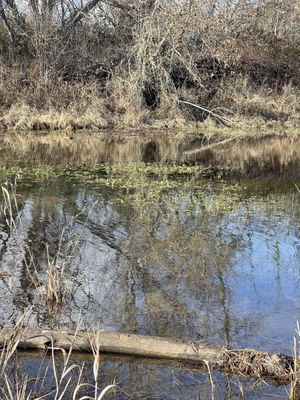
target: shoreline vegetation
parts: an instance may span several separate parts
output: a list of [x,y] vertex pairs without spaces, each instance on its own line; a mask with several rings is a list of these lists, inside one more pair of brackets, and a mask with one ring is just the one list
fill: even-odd
[[[92,331],[71,330],[67,329],[57,331],[26,327],[26,315],[22,315],[13,328],[3,328],[0,333],[0,341],[2,348],[0,360],[0,369],[1,395],[6,399],[13,400],[55,398],[78,399],[104,399],[110,391],[110,398],[118,398],[118,392],[125,394],[124,399],[132,398],[122,389],[121,382],[113,382],[103,387],[103,377],[100,372],[101,363],[114,357],[125,357],[127,362],[168,365],[179,368],[188,368],[206,375],[209,382],[206,398],[214,398],[216,388],[214,372],[219,371],[237,382],[241,398],[248,398],[240,380],[243,379],[243,385],[247,382],[253,387],[265,386],[282,387],[286,388],[286,399],[293,400],[298,399],[299,389],[299,360],[297,339],[295,337],[293,357],[278,353],[273,354],[249,349],[229,349],[210,346],[202,342],[184,342],[180,340],[149,336],[142,336],[134,334]],[[23,372],[22,362],[27,356],[40,362],[39,369],[33,377]],[[53,375],[53,379],[49,378],[49,373]]]
[[245,0],[222,3],[214,0],[199,2],[188,0],[182,2],[168,1],[84,0],[78,4],[70,0],[61,1],[49,0],[21,2],[0,0],[0,129],[44,131],[67,129],[72,131],[82,129],[89,130],[156,129],[179,130],[186,132],[201,130],[205,132],[227,129],[229,133],[253,131],[275,132],[297,130],[300,120],[300,71],[299,62],[300,54],[299,5],[296,0],[259,0],[253,3]]

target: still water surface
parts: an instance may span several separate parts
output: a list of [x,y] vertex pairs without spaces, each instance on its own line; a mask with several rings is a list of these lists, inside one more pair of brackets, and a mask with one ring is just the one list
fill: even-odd
[[[30,324],[54,328],[75,327],[80,320],[81,327],[196,340],[204,339],[213,344],[234,347],[252,347],[262,350],[290,353],[297,320],[300,316],[300,196],[293,182],[283,182],[279,180],[225,182],[195,179],[189,185],[181,184],[190,181],[190,177],[168,177],[179,183],[172,187],[156,191],[166,177],[144,177],[151,184],[145,189],[127,189],[85,181],[84,176],[34,179],[22,179],[22,173],[17,185],[18,209],[15,213],[17,231],[9,229],[2,213],[0,223],[0,259],[1,265],[0,288],[0,321],[2,325],[14,320],[26,310],[32,309]],[[115,377],[124,391],[115,398],[182,399],[210,398],[210,383],[206,374],[179,366],[126,358],[106,357],[101,364],[101,384],[109,384]],[[45,304],[43,295],[47,266],[47,247],[49,254],[48,258],[64,271],[64,307],[54,309]],[[216,385],[216,398],[240,398],[240,390],[236,380],[217,372],[213,375]],[[249,398],[285,398],[285,388],[264,387],[250,388],[248,380],[244,384]],[[24,368],[30,375],[38,368],[39,359],[28,358],[23,361]],[[1,183],[8,177],[2,172]]]

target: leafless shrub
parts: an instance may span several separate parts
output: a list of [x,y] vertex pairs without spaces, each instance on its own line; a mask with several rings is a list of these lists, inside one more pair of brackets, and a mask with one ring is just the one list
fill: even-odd
[[[14,126],[20,129],[74,129],[85,128],[92,129],[109,128],[113,126],[137,126],[143,124],[175,126],[186,126],[187,122],[202,122],[197,112],[187,112],[177,100],[187,101],[209,110],[228,107],[223,90],[231,88],[238,93],[241,88],[240,80],[247,80],[248,84],[242,88],[247,99],[241,113],[236,98],[232,99],[233,111],[241,117],[245,115],[265,119],[271,116],[271,104],[274,100],[276,105],[273,118],[285,122],[289,119],[295,126],[299,120],[291,118],[292,112],[284,117],[284,112],[279,110],[289,94],[298,99],[300,36],[299,25],[300,11],[297,0],[277,0],[249,2],[245,0],[223,2],[212,0],[196,1],[113,1],[83,0],[79,6],[71,0],[30,2],[22,10],[18,2],[12,0],[8,2],[0,1],[0,124],[6,127]],[[267,110],[257,106],[257,96],[267,99]],[[219,124],[219,119],[214,120],[212,112],[203,115]]]

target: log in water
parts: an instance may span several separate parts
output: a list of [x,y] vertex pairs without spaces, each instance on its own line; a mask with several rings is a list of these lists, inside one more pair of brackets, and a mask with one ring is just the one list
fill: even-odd
[[92,344],[99,344],[99,350],[103,353],[111,353],[174,360],[201,366],[205,365],[209,367],[232,373],[274,379],[280,383],[288,383],[291,378],[291,373],[293,366],[293,358],[279,353],[271,354],[250,349],[242,349],[230,350],[209,345],[203,341],[184,341],[165,338],[122,333],[63,330],[57,331],[34,328],[24,328],[20,329],[6,328],[0,332],[0,345],[4,347],[13,341],[17,344],[17,348],[24,350],[41,350],[62,349],[80,352],[92,352]]

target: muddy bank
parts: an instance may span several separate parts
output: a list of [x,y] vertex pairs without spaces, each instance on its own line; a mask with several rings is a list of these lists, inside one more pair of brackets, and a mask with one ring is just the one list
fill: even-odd
[[168,130],[155,133],[138,134],[134,132],[69,134],[46,134],[42,135],[30,134],[2,134],[0,141],[0,167],[22,165],[30,166],[49,165],[95,165],[103,163],[137,163],[142,162],[149,163],[153,162],[165,164],[173,163],[180,164],[198,164],[208,167],[213,167],[214,171],[221,171],[223,176],[235,176],[254,177],[264,175],[296,177],[300,176],[300,138],[297,134],[237,135],[230,137],[216,135],[208,137],[203,134],[171,134]]

